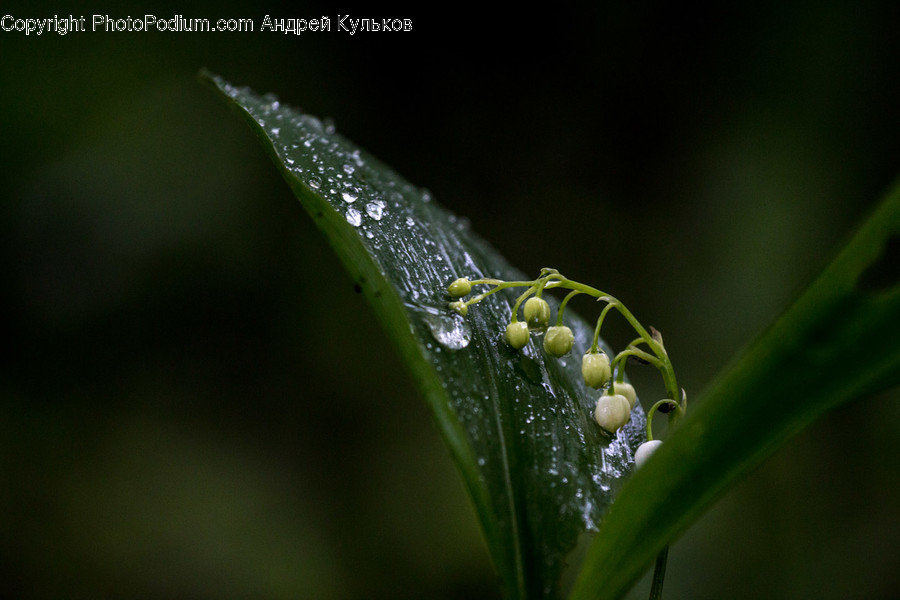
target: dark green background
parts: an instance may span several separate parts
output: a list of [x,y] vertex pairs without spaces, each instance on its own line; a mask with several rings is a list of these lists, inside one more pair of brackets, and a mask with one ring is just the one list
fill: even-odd
[[[357,13],[339,5],[150,4],[3,4],[0,13],[23,17],[96,14],[255,19],[255,33],[89,33],[31,36],[0,31],[0,259],[5,358],[0,376],[0,587],[16,597],[497,598],[498,590],[473,512],[424,406],[371,313],[246,126],[195,78],[202,67],[335,122],[336,128],[464,216],[514,264],[532,273],[547,265],[616,294],[646,323],[657,326],[691,397],[801,290],[900,172],[900,12],[887,2],[751,3],[731,8],[684,8],[661,3],[549,6],[534,14],[454,5],[434,14],[387,7]],[[844,407],[800,436],[722,500],[672,548],[666,594],[669,598],[895,598],[899,588],[900,488],[893,436],[900,416],[897,391]],[[338,14],[413,19],[412,33],[337,32]],[[276,18],[331,16],[333,31],[296,36],[258,31],[266,13]],[[637,375],[647,406],[662,389]]]

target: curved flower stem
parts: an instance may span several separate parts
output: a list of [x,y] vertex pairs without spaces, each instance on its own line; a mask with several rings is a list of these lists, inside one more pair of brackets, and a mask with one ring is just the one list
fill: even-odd
[[632,347],[636,347],[641,344],[646,344],[646,340],[644,338],[638,337],[640,338],[636,338],[629,343],[626,347],[628,348]]
[[582,293],[578,290],[574,290],[567,295],[563,300],[558,310],[556,326],[563,326],[563,315],[565,308],[568,303],[573,297]]
[[531,287],[518,297],[513,307],[512,312],[512,317],[511,322],[515,323],[518,319],[518,314],[519,308],[523,301],[535,292],[535,288]]
[[485,284],[495,285],[494,288],[471,298],[464,303],[467,306],[478,303],[487,297],[501,290],[516,287],[533,286],[535,282],[529,281],[516,281],[508,282],[492,279],[486,279],[482,280],[470,281],[470,285]]
[[577,290],[594,297],[608,302],[610,306],[614,306],[638,334],[641,343],[645,343],[655,356],[663,363],[658,367],[662,374],[667,392],[673,400],[678,398],[678,387],[672,367],[665,350],[660,342],[651,335],[622,303],[612,296],[598,289],[568,279],[558,274],[559,280],[544,284],[546,289],[560,287],[573,290]]
[[[495,279],[485,279],[473,280],[473,284],[482,284],[494,285],[494,288],[465,302],[466,306],[476,303],[499,290],[514,287],[526,287],[530,288],[516,301],[513,310],[513,321],[517,320],[518,309],[524,299],[535,293],[539,298],[545,289],[561,288],[571,290],[561,305],[556,324],[561,324],[561,314],[568,301],[578,293],[592,296],[607,303],[598,319],[590,352],[598,352],[600,326],[611,308],[615,308],[626,320],[639,336],[619,356],[633,355],[652,363],[661,373],[668,397],[679,404],[679,389],[672,365],[660,340],[651,335],[626,307],[614,297],[596,288],[568,279],[554,269],[544,268],[541,272],[541,277],[534,281],[503,282]],[[646,345],[649,352],[637,349],[636,345]],[[673,412],[669,419],[677,418],[677,412]]]
[[654,439],[652,433],[652,419],[654,415],[660,407],[667,404],[671,405],[675,409],[671,412],[680,414],[684,412],[680,405],[676,402],[667,398],[658,401],[653,405],[647,415],[647,426],[646,430],[647,434],[647,440],[650,441]]
[[662,360],[652,354],[639,350],[633,347],[624,350],[618,354],[614,360],[614,363],[624,362],[629,356],[633,356],[645,362],[653,365],[658,369],[663,369],[663,364]]
[[[484,283],[496,286],[491,290],[473,298],[465,303],[468,306],[501,289],[528,286],[530,289],[518,299],[514,307],[513,319],[516,319],[518,308],[522,301],[534,292],[539,298],[544,289],[564,288],[608,302],[599,318],[590,352],[598,352],[600,326],[611,308],[615,308],[626,320],[640,337],[630,343],[627,351],[655,365],[662,375],[668,397],[677,402],[679,397],[679,389],[672,365],[665,350],[660,341],[653,337],[624,305],[614,297],[596,288],[569,279],[552,269],[544,268],[541,273],[541,277],[535,281],[500,282],[494,279],[475,280],[471,283]],[[634,346],[644,343],[650,352],[639,351]],[[566,303],[576,294],[570,293],[563,302]],[[669,419],[676,418],[674,411]],[[654,360],[647,360],[651,354]]]
[[612,304],[607,304],[602,311],[598,318],[593,337],[592,344],[589,350],[589,353],[597,353],[599,344],[599,335],[602,324],[606,316],[612,307]]

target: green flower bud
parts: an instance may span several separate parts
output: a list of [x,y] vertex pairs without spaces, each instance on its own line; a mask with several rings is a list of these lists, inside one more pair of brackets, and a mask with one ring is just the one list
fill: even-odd
[[556,357],[561,357],[568,353],[572,348],[574,343],[574,335],[570,328],[566,326],[553,326],[548,329],[544,338],[544,348],[547,353]]
[[597,423],[605,430],[610,433],[614,433],[626,424],[630,419],[630,410],[628,401],[623,395],[603,395],[599,400],[595,409],[594,416]]
[[527,323],[520,321],[509,323],[506,329],[505,337],[510,346],[516,349],[521,349],[528,343],[530,335]]
[[651,440],[640,445],[635,454],[635,459],[636,467],[641,467],[652,454],[662,444],[662,440]]
[[471,284],[468,278],[459,278],[452,282],[448,288],[448,292],[451,297],[458,298],[462,297],[470,293],[471,289]]
[[450,309],[464,317],[467,315],[468,307],[464,302],[460,301],[455,301],[450,303],[449,304]]
[[629,402],[631,408],[633,409],[637,400],[636,391],[632,385],[624,382],[614,382],[613,391],[616,394],[623,395]]
[[607,355],[602,353],[587,353],[583,356],[582,369],[582,374],[585,381],[592,388],[598,389],[604,386],[609,380],[611,376],[610,364]]
[[527,300],[524,305],[524,316],[529,328],[533,330],[541,330],[546,329],[550,319],[550,308],[548,303],[541,298],[532,297]]

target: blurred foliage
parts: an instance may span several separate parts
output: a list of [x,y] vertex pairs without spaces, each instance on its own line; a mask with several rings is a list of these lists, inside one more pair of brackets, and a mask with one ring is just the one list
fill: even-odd
[[[415,23],[409,34],[82,34],[30,37],[0,31],[0,159],[4,176],[0,206],[3,333],[9,352],[1,374],[0,561],[4,591],[13,596],[416,598],[497,597],[497,586],[471,509],[428,415],[391,347],[323,240],[245,129],[195,79],[201,66],[334,121],[346,134],[461,215],[527,273],[551,263],[577,279],[600,282],[662,331],[685,388],[697,391],[808,282],[897,175],[900,144],[899,8],[884,2],[772,3],[690,9],[656,3],[582,5],[554,14],[403,13]],[[900,534],[898,464],[889,458],[900,411],[896,392],[843,408],[792,442],[730,494],[672,547],[666,596],[702,598],[892,598],[900,585],[895,560]],[[1,11],[23,17],[101,13],[236,17],[338,17],[331,6],[204,4],[172,6],[63,7],[37,2]]]

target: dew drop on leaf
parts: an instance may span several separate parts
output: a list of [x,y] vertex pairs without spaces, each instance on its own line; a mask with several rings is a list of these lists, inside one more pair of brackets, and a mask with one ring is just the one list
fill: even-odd
[[384,202],[373,202],[367,204],[366,209],[367,214],[371,217],[376,220],[381,220],[383,214]]
[[467,347],[470,341],[470,332],[468,326],[462,318],[448,314],[435,314],[428,311],[425,315],[425,319],[431,333],[438,342],[443,346],[452,350],[457,350]]
[[362,221],[362,217],[361,213],[357,210],[353,208],[349,208],[346,213],[346,221],[355,227],[359,227]]

